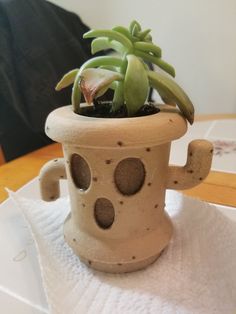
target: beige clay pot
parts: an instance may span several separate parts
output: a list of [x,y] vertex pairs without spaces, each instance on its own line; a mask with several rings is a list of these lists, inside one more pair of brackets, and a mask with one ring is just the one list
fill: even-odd
[[165,189],[184,189],[192,187],[200,183],[207,176],[211,164],[213,148],[210,142],[203,140],[197,140],[190,143],[188,149],[187,162],[184,167],[168,166],[171,141],[180,137],[187,131],[186,121],[180,114],[165,106],[167,111],[148,116],[135,118],[92,118],[74,114],[71,107],[67,106],[55,110],[48,116],[46,124],[46,132],[49,137],[63,145],[64,159],[53,160],[46,164],[40,172],[40,182],[43,200],[49,201],[59,197],[58,183],[60,179],[67,177],[71,205],[71,212],[64,223],[64,233],[66,241],[83,262],[98,270],[117,273],[134,271],[145,267],[156,260],[162,251],[168,244],[171,238],[173,229],[171,221],[164,209],[165,205]]

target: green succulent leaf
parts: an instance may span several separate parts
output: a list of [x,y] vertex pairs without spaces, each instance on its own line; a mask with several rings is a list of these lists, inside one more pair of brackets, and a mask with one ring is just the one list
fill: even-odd
[[106,37],[110,39],[111,40],[115,40],[119,42],[125,47],[128,49],[132,49],[132,42],[124,35],[114,30],[91,30],[83,35],[84,38],[102,37]]
[[137,51],[136,50],[136,55],[143,59],[144,60],[148,62],[150,62],[158,66],[163,70],[169,74],[173,77],[175,77],[175,69],[171,65],[164,61],[160,58],[153,56],[145,52]]
[[73,84],[74,81],[77,74],[79,70],[80,69],[74,69],[65,74],[62,78],[57,84],[55,88],[56,91],[59,91],[64,88],[69,86],[69,85]]
[[151,29],[146,29],[148,30],[145,30],[141,32],[139,32],[139,36],[140,40],[142,40],[143,41],[147,35],[151,32]]
[[184,117],[188,120],[190,124],[192,124],[194,120],[194,109],[193,105],[191,101],[187,95],[183,90],[175,81],[163,74],[158,72],[148,71],[147,72],[148,78],[151,86],[157,90],[160,94],[172,103],[174,103],[178,106]]
[[148,34],[144,37],[144,41],[147,42],[152,42],[152,36],[149,34]]
[[114,81],[110,84],[110,89],[115,90],[116,90],[117,87],[119,83],[120,83],[122,82]]
[[98,67],[101,69],[104,69],[112,71],[117,72],[117,67],[110,65],[106,65]]
[[80,71],[78,71],[76,75],[72,89],[71,100],[72,106],[75,113],[80,113],[80,104],[81,98],[80,81]]
[[80,72],[87,68],[94,68],[102,66],[110,66],[121,67],[123,63],[122,64],[122,59],[117,57],[111,56],[98,56],[100,57],[95,57],[91,59],[90,59],[83,64],[80,69]]
[[128,28],[121,26],[117,26],[110,30],[92,30],[84,34],[83,38],[93,38],[91,45],[91,51],[94,54],[103,50],[112,49],[116,51],[120,57],[112,56],[107,56],[95,57],[85,62],[80,69],[75,69],[65,74],[56,87],[56,91],[73,84],[71,100],[75,113],[82,113],[80,104],[81,98],[81,94],[83,93],[88,104],[92,102],[94,98],[98,97],[105,93],[108,88],[114,89],[114,93],[111,110],[115,111],[124,105],[127,107],[128,116],[134,116],[147,99],[150,86],[154,87],[158,92],[165,103],[177,105],[182,113],[190,123],[193,123],[194,115],[194,111],[193,106],[190,100],[183,90],[167,75],[161,71],[157,72],[149,71],[147,64],[151,63],[156,65],[161,69],[175,78],[175,68],[160,58],[162,54],[161,48],[152,43],[152,37],[150,34],[150,29],[143,30],[138,22],[134,20],[130,24]]
[[174,107],[176,107],[176,103],[172,100],[174,99],[169,98],[165,93],[166,92],[162,92],[160,88],[158,92],[161,98],[164,103],[170,105]]
[[80,88],[81,74],[85,69],[90,68],[95,68],[101,66],[110,66],[110,65],[119,67],[122,66],[122,59],[116,57],[102,56],[100,57],[96,57],[85,62],[77,73],[74,82],[72,90],[71,100],[73,109],[75,113],[80,113],[81,90]]
[[141,26],[135,19],[137,29],[139,30],[137,31],[141,31]]
[[132,35],[134,34],[135,36],[137,32],[140,31],[141,31],[141,27],[139,23],[135,20],[134,20],[130,23],[129,27],[129,31]]
[[138,28],[137,24],[135,24],[132,30],[132,34],[131,32],[132,36],[139,37],[137,36],[139,31],[139,26]]
[[137,37],[133,37],[127,28],[122,26],[117,26],[111,29],[125,36],[132,42],[136,40],[138,40],[138,38]]
[[114,94],[112,105],[112,111],[115,112],[121,108],[121,107],[124,103],[124,82],[122,81],[118,82],[115,83],[117,83]]
[[139,59],[139,58],[135,56],[130,54],[131,55],[127,55],[128,64],[124,81],[124,98],[128,113],[129,116],[133,116],[141,107],[145,102],[147,98],[149,90],[149,84],[148,80],[147,73],[143,64]]
[[117,80],[121,80],[123,79],[123,75],[119,73],[104,69],[99,69],[90,68],[83,70],[81,74],[80,75],[81,78],[80,83],[80,88],[84,96],[87,103],[90,104],[93,102],[93,99],[102,96],[107,90],[112,82]]
[[105,37],[99,37],[101,38],[96,38],[92,41],[91,46],[91,50],[92,54],[94,54],[100,51],[108,49],[112,49],[122,54],[127,50],[125,47],[118,42],[114,40],[112,40],[112,41]]
[[151,43],[143,42],[135,42],[134,44],[134,48],[142,51],[143,52],[150,53],[148,52],[154,53],[152,54],[156,57],[159,57],[160,58],[162,53],[161,49],[157,46]]

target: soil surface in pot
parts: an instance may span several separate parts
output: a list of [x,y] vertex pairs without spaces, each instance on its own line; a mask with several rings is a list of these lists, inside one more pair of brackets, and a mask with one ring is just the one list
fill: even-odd
[[[107,101],[94,101],[94,106],[84,107],[83,106],[82,111],[80,114],[85,116],[101,118],[123,118],[128,117],[126,107],[122,106],[118,111],[114,112],[111,111],[111,102]],[[154,103],[150,102],[141,107],[137,113],[133,117],[145,116],[154,114],[159,112],[160,110]]]

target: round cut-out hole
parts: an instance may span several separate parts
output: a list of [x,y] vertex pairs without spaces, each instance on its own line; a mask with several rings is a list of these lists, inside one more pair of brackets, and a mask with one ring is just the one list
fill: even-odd
[[100,198],[96,200],[96,201],[94,209],[94,216],[97,223],[101,228],[106,229],[110,228],[114,222],[115,214],[114,208],[112,204],[108,199],[104,198]]
[[117,166],[115,170],[114,177],[116,186],[119,191],[124,195],[132,195],[136,193],[142,188],[145,178],[145,169],[143,164],[140,159],[136,158],[127,158],[123,160],[122,160]]
[[89,188],[91,181],[91,172],[88,164],[85,159],[81,156],[77,154],[73,154],[71,157],[71,175],[75,185],[76,185],[76,187],[82,190],[86,190]]

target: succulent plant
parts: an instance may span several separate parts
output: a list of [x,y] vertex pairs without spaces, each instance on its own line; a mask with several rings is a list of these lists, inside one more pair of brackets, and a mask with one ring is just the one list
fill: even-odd
[[[92,30],[84,34],[83,38],[94,38],[91,44],[92,55],[103,50],[112,49],[116,51],[118,55],[98,56],[90,59],[83,64],[80,69],[75,69],[65,74],[56,87],[56,91],[73,84],[72,95],[72,104],[74,112],[81,114],[81,106],[80,104],[82,92],[87,104],[92,104],[94,99],[104,94],[110,88],[114,90],[114,96],[111,105],[111,111],[118,111],[122,106],[126,107],[128,116],[134,116],[146,102],[150,88],[156,89],[164,103],[177,105],[185,118],[192,124],[194,119],[194,108],[192,102],[183,90],[171,77],[175,77],[175,69],[161,58],[162,54],[161,49],[152,42],[152,38],[150,34],[150,29],[142,30],[140,24],[136,21],[132,21],[128,29],[122,26],[117,26],[110,30]],[[157,71],[151,71],[146,63],[151,63],[157,66]]]

